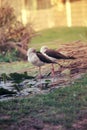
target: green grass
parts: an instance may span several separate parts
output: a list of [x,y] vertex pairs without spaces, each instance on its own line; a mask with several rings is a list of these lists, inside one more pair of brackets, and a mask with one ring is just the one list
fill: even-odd
[[20,72],[20,71],[24,72],[24,71],[29,69],[29,67],[33,66],[28,62],[16,62],[8,63],[2,62],[4,63],[0,63],[0,74],[5,73],[7,74],[16,72]]
[[[38,75],[38,67],[34,66],[30,63],[28,62],[26,62],[22,61],[24,62],[20,61],[22,62],[17,62],[7,63],[3,62],[5,63],[0,63],[0,75],[4,73],[8,74],[16,72],[19,73],[27,72],[29,75],[34,76]],[[51,66],[50,65],[46,65],[42,67],[42,71],[43,75],[50,72],[50,68]]]
[[87,75],[86,75],[82,77],[82,79],[77,80],[73,85],[62,88],[56,89],[48,94],[40,95],[35,96],[30,98],[30,97],[25,98],[21,99],[16,99],[9,101],[0,102],[0,115],[2,115],[9,116],[9,118],[7,119],[3,119],[1,116],[0,119],[0,125],[5,123],[5,125],[9,123],[18,122],[20,122],[21,119],[28,118],[30,117],[37,118],[44,121],[46,123],[50,123],[55,125],[59,125],[59,124],[66,128],[70,130],[71,127],[74,122],[84,117],[87,113]]
[[[58,48],[58,47],[61,43],[65,43],[74,41],[78,40],[87,41],[87,27],[70,27],[72,28],[64,27],[60,27],[56,28],[48,29],[38,32],[40,35],[33,38],[30,44],[29,43],[29,47],[34,47],[38,49],[43,45],[45,45],[45,44],[53,48]],[[54,45],[53,42],[53,41],[55,41]]]

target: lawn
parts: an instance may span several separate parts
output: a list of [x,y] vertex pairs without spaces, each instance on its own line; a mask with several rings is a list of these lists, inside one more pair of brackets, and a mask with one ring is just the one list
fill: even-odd
[[[45,123],[47,124],[60,125],[64,128],[66,128],[63,130],[71,130],[72,127],[73,129],[73,125],[75,122],[83,120],[85,116],[87,119],[87,74],[80,79],[75,81],[75,83],[69,86],[67,86],[63,88],[55,89],[48,94],[42,95],[38,95],[30,98],[30,97],[17,98],[13,100],[8,101],[0,102],[0,128],[4,129],[6,127],[10,129],[11,123],[16,129],[16,126],[20,126],[23,125],[21,121],[24,119],[25,120],[31,118],[40,120]],[[78,130],[80,129],[75,129]],[[82,128],[81,130],[83,130]]]
[[41,31],[37,32],[38,34],[38,36],[34,37],[29,45],[29,47],[34,47],[38,49],[43,45],[48,45],[50,47],[56,49],[54,48],[58,48],[59,45],[63,43],[72,42],[77,40],[81,40],[87,42],[87,28],[85,27],[73,27],[69,28],[65,27],[61,27],[57,28],[54,28]]

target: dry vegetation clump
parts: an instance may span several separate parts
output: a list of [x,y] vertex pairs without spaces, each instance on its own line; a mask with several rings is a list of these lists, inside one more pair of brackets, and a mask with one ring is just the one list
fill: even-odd
[[71,74],[74,74],[79,72],[83,73],[81,72],[86,72],[87,68],[87,43],[80,41],[73,41],[75,42],[64,44],[65,45],[60,45],[58,52],[59,51],[63,53],[70,56],[74,56],[76,59],[72,61],[71,62],[68,66],[68,68],[72,69],[71,70]]
[[18,56],[24,59],[26,58],[26,52],[28,48],[28,43],[30,42],[31,38],[35,36],[36,33],[33,28],[31,24],[28,24],[25,26],[20,22],[17,20],[16,14],[15,16],[15,11],[12,7],[8,6],[4,6],[0,8],[0,52],[3,56],[7,54],[6,53],[15,51],[16,49],[17,53],[16,52],[17,56]]

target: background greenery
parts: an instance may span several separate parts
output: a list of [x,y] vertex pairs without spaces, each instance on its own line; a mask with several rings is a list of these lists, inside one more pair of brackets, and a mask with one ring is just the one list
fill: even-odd
[[[38,51],[42,45],[46,45],[50,47],[51,48],[57,49],[61,43],[62,44],[65,43],[70,42],[71,45],[71,42],[78,40],[80,40],[86,42],[87,42],[87,28],[85,27],[70,27],[72,28],[64,27],[60,27],[56,28],[48,29],[41,31],[37,32],[38,35],[34,37],[33,36],[31,40],[28,44],[28,48],[31,47],[33,47],[37,49]],[[4,58],[3,55],[0,54],[0,62],[6,61],[4,62],[16,61],[21,60],[18,57],[17,51],[15,49],[12,53],[10,52],[7,53],[7,56],[6,54]]]
[[87,42],[87,27],[73,27],[67,28],[69,27],[60,27],[56,28],[48,29],[41,31],[38,32],[39,35],[37,37],[33,37],[33,40],[32,38],[30,45],[29,43],[29,47],[34,47],[38,49],[43,45],[47,45],[52,48],[58,48],[59,45],[63,43],[72,42],[77,40],[81,40],[82,41]]

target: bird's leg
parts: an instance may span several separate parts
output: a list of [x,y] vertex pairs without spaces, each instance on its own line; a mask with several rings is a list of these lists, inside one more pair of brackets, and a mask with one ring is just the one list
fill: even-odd
[[51,73],[54,78],[55,73],[54,70],[54,65],[52,63],[52,72]]
[[41,69],[41,67],[39,67],[39,74],[40,80],[42,78]]

